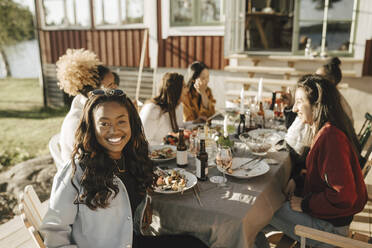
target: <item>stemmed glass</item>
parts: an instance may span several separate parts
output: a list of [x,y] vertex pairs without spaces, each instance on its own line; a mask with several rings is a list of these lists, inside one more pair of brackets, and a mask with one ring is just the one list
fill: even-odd
[[222,170],[223,177],[219,176],[215,176],[210,179],[211,182],[217,182],[220,187],[229,188],[229,186],[227,182],[227,177],[226,179],[225,173],[227,169],[231,168],[232,164],[232,158],[233,160],[231,148],[227,146],[221,146],[220,148],[219,146],[216,156],[216,163]]

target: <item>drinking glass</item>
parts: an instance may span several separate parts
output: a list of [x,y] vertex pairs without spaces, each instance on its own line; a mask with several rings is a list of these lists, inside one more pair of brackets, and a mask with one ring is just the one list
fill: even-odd
[[216,156],[216,163],[222,170],[221,169],[223,176],[224,177],[218,176],[211,177],[210,181],[213,182],[217,182],[220,187],[229,188],[229,187],[226,176],[225,175],[226,170],[232,166],[232,158],[233,160],[231,148],[227,146],[222,146],[218,148]]
[[191,155],[191,156],[195,157],[197,154],[199,150],[199,140],[197,134],[193,132],[190,136],[189,141],[189,152]]

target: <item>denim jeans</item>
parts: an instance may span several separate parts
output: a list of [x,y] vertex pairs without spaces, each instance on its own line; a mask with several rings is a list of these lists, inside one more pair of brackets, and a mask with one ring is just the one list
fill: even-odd
[[[294,229],[297,224],[313,228],[319,230],[340,235],[347,236],[349,230],[349,226],[335,227],[330,223],[324,220],[318,219],[309,215],[305,213],[295,211],[291,209],[289,202],[285,202],[281,208],[275,213],[268,227],[266,227],[257,235],[255,243],[255,248],[270,248],[269,244],[264,234],[265,231],[272,230],[277,230],[281,231],[285,234],[291,238],[295,240],[300,241],[300,237],[294,234]],[[321,243],[321,242],[309,239],[306,239],[306,244],[313,247],[326,248],[334,247],[327,244]]]

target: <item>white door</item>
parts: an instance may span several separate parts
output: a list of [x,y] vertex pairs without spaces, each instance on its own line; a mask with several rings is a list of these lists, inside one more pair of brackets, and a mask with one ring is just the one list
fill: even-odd
[[244,42],[245,24],[246,4],[246,0],[233,0],[231,1],[226,1],[226,11],[225,24],[224,47],[224,53],[225,57],[226,57],[232,54],[241,53],[244,51]]

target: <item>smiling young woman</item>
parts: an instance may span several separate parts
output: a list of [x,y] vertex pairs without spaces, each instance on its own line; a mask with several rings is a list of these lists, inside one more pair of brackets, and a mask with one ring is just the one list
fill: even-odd
[[41,230],[44,235],[44,241],[47,247],[95,247],[99,248],[108,247],[131,247],[135,248],[150,247],[195,247],[206,247],[202,242],[188,235],[144,236],[143,232],[151,222],[151,211],[150,198],[147,193],[151,189],[155,179],[153,171],[153,163],[148,156],[148,143],[145,138],[141,121],[137,111],[129,98],[120,89],[94,90],[84,106],[83,114],[76,132],[75,144],[73,154],[74,159],[58,172],[54,179],[48,211],[44,219]]
[[[350,119],[345,112],[340,102],[340,94],[334,85],[322,76],[313,75],[308,77],[303,81],[298,83],[296,94],[296,102],[293,109],[302,121],[308,124],[313,132],[310,150],[306,158],[306,171],[301,192],[295,196],[291,197],[273,216],[270,225],[295,240],[299,241],[299,237],[294,234],[294,227],[298,224],[341,235],[347,235],[349,227],[354,215],[362,210],[367,201],[367,193],[358,158],[359,150],[359,144]],[[261,233],[256,240],[258,247],[270,247]],[[310,239],[308,244],[314,247],[330,247],[325,244]],[[288,195],[293,195],[295,189],[301,186],[294,180],[294,184]]]

